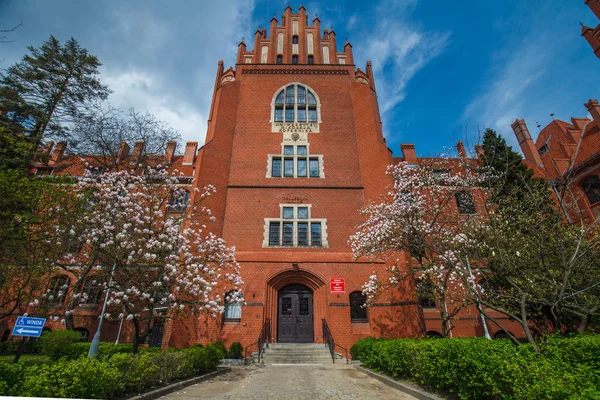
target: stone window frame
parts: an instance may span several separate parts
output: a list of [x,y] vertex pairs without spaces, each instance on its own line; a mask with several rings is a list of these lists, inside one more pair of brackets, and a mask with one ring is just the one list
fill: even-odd
[[[308,143],[298,144],[292,144],[282,143],[282,150],[280,154],[268,154],[266,178],[325,178],[323,155],[317,154],[311,154],[309,149],[310,145]],[[284,159],[293,159],[294,169],[293,176],[285,176]],[[298,176],[298,169],[297,167],[299,159],[306,159],[307,163],[307,176]],[[273,159],[277,159],[281,160],[281,172],[280,176],[272,176],[273,168]],[[310,160],[318,160],[319,176],[310,176]],[[306,147],[306,155],[298,155],[298,147],[301,146]],[[294,147],[293,154],[285,154],[285,147]]]
[[[312,204],[279,204],[279,218],[264,218],[264,229],[263,248],[329,248],[327,230],[327,218],[312,218]],[[293,223],[293,236],[291,245],[283,245],[283,222]],[[308,223],[308,228],[307,232],[308,240],[308,245],[298,245],[298,223]],[[279,236],[279,245],[270,245],[270,229],[271,223],[280,223]],[[312,240],[311,227],[313,223],[320,224],[321,234],[321,245],[313,245]],[[298,208],[308,208],[308,218],[298,218]],[[293,208],[293,218],[283,218],[284,208]]]
[[[271,113],[270,120],[273,132],[280,132],[274,124],[293,124],[310,125],[314,127],[310,130],[313,132],[318,132],[318,126],[322,123],[321,112],[321,101],[316,91],[308,85],[296,81],[294,82],[290,82],[284,85],[275,91],[271,101]],[[306,91],[310,91],[313,95],[315,97],[316,103],[317,121],[313,122],[297,122],[298,109],[297,88],[294,89],[294,122],[285,122],[285,99],[284,101],[284,116],[283,121],[275,121],[276,99],[281,92],[286,90],[286,88],[293,85],[296,86],[303,86]],[[285,98],[285,92],[283,97]],[[308,121],[308,114],[307,119]]]

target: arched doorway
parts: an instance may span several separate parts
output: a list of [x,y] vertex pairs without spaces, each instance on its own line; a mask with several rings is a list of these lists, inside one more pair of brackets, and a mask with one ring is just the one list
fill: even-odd
[[296,284],[289,284],[278,291],[278,342],[283,343],[314,343],[314,338],[313,294],[313,291],[304,285]]

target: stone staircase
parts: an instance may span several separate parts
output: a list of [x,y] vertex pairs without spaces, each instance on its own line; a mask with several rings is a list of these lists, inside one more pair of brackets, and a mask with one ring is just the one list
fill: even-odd
[[[301,343],[269,343],[267,348],[266,346],[260,362],[266,364],[332,364],[333,362],[328,348],[325,344]],[[253,362],[258,362],[258,355],[256,353],[252,355]],[[346,361],[336,356],[336,363]]]

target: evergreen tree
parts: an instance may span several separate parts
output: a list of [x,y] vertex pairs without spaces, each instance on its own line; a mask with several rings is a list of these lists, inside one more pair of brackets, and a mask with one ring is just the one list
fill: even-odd
[[107,86],[102,85],[97,78],[101,64],[95,56],[89,54],[73,37],[63,45],[52,35],[41,47],[28,47],[30,54],[25,55],[21,61],[8,68],[6,72],[0,75],[0,126],[5,126],[15,134],[26,132],[37,146],[48,134],[65,134],[66,126],[93,101],[106,99],[110,91]]
[[522,161],[522,156],[514,150],[507,144],[505,139],[492,129],[489,128],[484,131],[483,142],[482,146],[484,153],[482,157],[482,166],[485,171],[494,175],[488,180],[487,184],[495,188],[493,202],[499,203],[514,191],[518,192],[522,189],[530,182],[533,177],[533,171],[526,166]]

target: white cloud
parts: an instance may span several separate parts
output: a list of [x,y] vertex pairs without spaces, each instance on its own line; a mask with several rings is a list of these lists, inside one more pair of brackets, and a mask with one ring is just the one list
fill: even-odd
[[450,32],[434,32],[423,29],[409,19],[411,10],[417,4],[417,0],[387,1],[379,2],[374,17],[374,23],[371,30],[358,37],[363,39],[356,43],[356,54],[360,55],[360,59],[372,61],[384,126],[391,126],[386,121],[393,117],[393,110],[396,105],[403,101],[407,95],[406,88],[411,79],[433,59],[439,55],[447,45],[450,37]]

